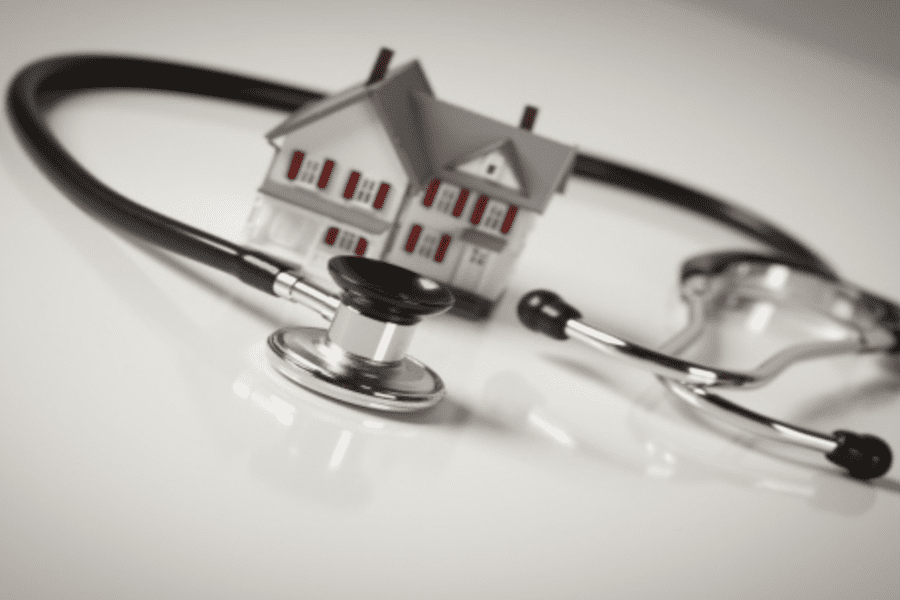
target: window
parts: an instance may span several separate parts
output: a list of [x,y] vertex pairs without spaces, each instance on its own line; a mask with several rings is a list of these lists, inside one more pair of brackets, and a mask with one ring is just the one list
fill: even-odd
[[411,227],[406,243],[405,250],[411,254],[413,253],[424,258],[432,259],[436,262],[441,263],[444,258],[451,241],[451,236],[428,231],[424,231],[421,225],[416,224]]
[[298,181],[302,183],[313,184],[316,182],[321,174],[323,162],[311,159],[305,161],[302,165],[302,170],[300,168]]
[[364,238],[346,230],[343,231],[336,227],[331,227],[327,230],[324,240],[325,245],[336,247],[337,249],[355,253],[358,256],[364,256],[367,246],[367,240]]
[[344,198],[365,205],[371,205],[374,209],[379,210],[383,208],[387,199],[391,187],[388,183],[374,179],[368,178],[356,171],[354,171],[350,176],[344,191]]
[[517,206],[507,204],[498,200],[492,199],[484,195],[480,195],[470,219],[473,225],[486,232],[508,234],[511,228],[518,210]]
[[437,248],[438,242],[438,235],[432,232],[428,232],[421,236],[421,241],[418,245],[417,254],[423,257],[430,258]]
[[499,147],[484,153],[456,166],[458,171],[482,178],[516,191],[521,191],[522,187],[519,179],[519,175],[514,167],[516,153],[510,141],[508,141]]
[[287,179],[307,187],[318,186],[321,190],[326,188],[335,165],[334,161],[330,159],[323,159],[312,158],[301,151],[294,151],[292,158],[286,174]]
[[459,187],[445,182],[446,183],[442,183],[436,195],[435,204],[436,209],[441,213],[450,215],[456,202],[459,191]]
[[364,178],[355,195],[354,200],[367,205],[372,203],[376,182],[372,179]]
[[491,203],[488,210],[486,211],[486,215],[484,221],[484,226],[489,229],[498,230],[500,227],[501,221],[505,214],[504,207],[499,205],[496,203]]
[[351,251],[356,244],[357,236],[351,232],[344,230],[338,234],[337,239],[334,245],[342,250]]
[[479,267],[484,267],[490,255],[487,251],[479,248],[473,248],[468,261],[470,264]]
[[479,247],[463,243],[463,249],[455,271],[449,283],[459,288],[477,293],[481,291],[483,282],[487,277],[488,273],[497,254]]
[[341,194],[342,198],[349,201],[363,205],[370,206],[377,210],[382,209],[387,202],[391,188],[389,183],[369,177],[357,170],[353,170],[348,175]]

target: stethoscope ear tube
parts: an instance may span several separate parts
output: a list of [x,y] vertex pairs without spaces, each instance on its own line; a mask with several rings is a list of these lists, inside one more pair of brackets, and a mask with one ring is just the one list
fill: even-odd
[[91,175],[63,147],[47,125],[46,114],[53,102],[81,90],[127,88],[167,90],[225,99],[267,108],[293,110],[322,95],[261,80],[184,65],[123,57],[93,56],[67,56],[42,60],[26,67],[14,78],[7,95],[7,109],[15,131],[40,167],[72,201],[94,216],[155,245],[223,271],[264,292],[306,305],[330,321],[330,329],[289,328],[276,331],[268,342],[278,370],[298,384],[335,399],[376,410],[411,411],[431,407],[445,396],[444,385],[438,376],[425,365],[405,354],[415,326],[423,316],[446,311],[453,303],[453,295],[438,283],[396,266],[359,257],[337,257],[329,264],[330,272],[344,292],[339,299],[304,277],[297,267],[213,235],[149,209],[121,195]]
[[[712,392],[713,387],[744,388],[763,385],[796,361],[832,355],[875,351],[894,352],[900,343],[900,309],[892,303],[839,280],[836,276],[821,273],[802,261],[737,251],[708,254],[688,260],[682,268],[682,295],[688,304],[690,316],[687,326],[658,351],[642,347],[583,322],[579,311],[552,291],[536,290],[524,295],[517,306],[518,316],[525,326],[557,340],[574,339],[654,373],[673,394],[694,408],[710,413],[750,433],[822,452],[828,460],[843,467],[856,479],[869,479],[882,475],[890,468],[892,457],[889,447],[881,438],[840,430],[828,435],[777,420],[744,408]],[[682,359],[678,356],[700,337],[712,312],[718,307],[743,298],[775,303],[787,302],[806,311],[824,316],[855,332],[856,336],[846,340],[828,340],[801,344],[782,350],[751,371],[731,371]]]
[[850,476],[863,480],[879,477],[888,471],[892,463],[892,453],[888,445],[880,438],[870,435],[863,435],[843,430],[836,431],[830,435],[774,419],[747,409],[730,401],[706,388],[687,385],[672,379],[660,377],[661,383],[676,397],[682,400],[690,406],[751,434],[820,452],[831,462],[846,469]]
[[[16,132],[37,163],[75,203],[96,216],[152,243],[235,275],[245,282],[268,293],[272,292],[278,272],[284,269],[283,263],[155,212],[117,193],[95,178],[67,153],[46,122],[46,112],[54,102],[78,92],[96,89],[151,89],[218,98],[271,109],[292,111],[311,101],[321,99],[323,94],[264,80],[189,65],[131,57],[99,55],[66,55],[43,59],[24,67],[13,79],[7,94],[7,110]],[[643,193],[654,199],[673,204],[728,225],[792,257],[822,274],[833,273],[829,266],[798,241],[757,215],[671,181],[585,154],[577,154],[573,167],[573,175],[597,182]]]
[[[285,264],[271,257],[245,248],[155,212],[117,193],[95,178],[69,155],[47,125],[46,112],[53,103],[77,92],[95,89],[148,89],[192,94],[229,100],[272,109],[292,111],[309,102],[324,97],[320,93],[249,77],[181,64],[130,57],[98,55],[67,55],[40,60],[23,68],[14,78],[8,90],[7,109],[15,130],[34,159],[54,181],[75,203],[96,216],[152,243],[232,274],[260,290],[273,294],[278,273],[285,271]],[[832,273],[831,269],[811,251],[787,234],[753,213],[673,182],[592,156],[577,154],[572,175],[647,194],[651,198],[676,205],[726,224],[793,257],[822,274]]]
[[746,209],[660,177],[590,156],[580,155],[576,158],[573,174],[598,182],[619,187],[643,194],[650,199],[661,201],[681,207],[694,213],[708,217],[717,223],[726,225],[759,241],[803,268],[826,278],[838,278],[833,269],[815,253],[791,235],[764,218],[751,212]]
[[[292,111],[310,101],[322,98],[321,94],[253,78],[167,62],[115,56],[74,55],[43,59],[22,69],[11,83],[7,97],[7,109],[15,131],[34,159],[69,198],[90,213],[134,235],[166,249],[224,271],[265,292],[306,303],[327,318],[348,317],[350,309],[361,313],[357,320],[374,318],[378,327],[407,327],[418,318],[408,308],[385,302],[368,287],[362,296],[348,290],[345,295],[353,301],[345,305],[320,290],[312,289],[290,265],[162,215],[122,196],[95,178],[67,152],[46,123],[46,111],[61,98],[83,90],[132,88],[171,91],[225,99],[267,108]],[[677,350],[667,354],[636,345],[582,323],[581,313],[551,292],[539,291],[527,295],[519,305],[519,317],[526,325],[558,340],[574,337],[604,351],[628,358],[665,378],[692,398],[718,398],[705,389],[710,386],[746,386],[770,376],[780,369],[771,367],[767,373],[736,373],[694,364],[677,357]],[[841,283],[836,274],[824,261],[794,238],[757,215],[671,181],[580,153],[573,164],[573,174],[593,181],[625,188],[712,218],[769,245],[783,257],[782,265],[813,275],[826,282]],[[890,464],[890,449],[878,438],[839,431],[819,444],[830,460],[845,467],[857,478],[874,477],[884,472]],[[865,314],[872,305],[883,313],[875,319],[877,327],[865,332],[860,345],[869,350],[900,351],[900,308],[871,294],[861,294],[856,307]],[[708,257],[687,264],[685,273],[718,276],[735,262],[735,254]],[[792,360],[831,353],[839,346],[795,353],[774,366],[782,368]],[[365,346],[355,333],[348,342]],[[426,403],[436,396],[430,393],[419,398]],[[755,261],[744,256],[744,263]]]
[[272,295],[278,274],[291,269],[290,265],[259,252],[255,252],[149,209],[112,190],[83,168],[65,149],[46,123],[46,113],[54,103],[65,97],[83,90],[134,88],[168,90],[221,98],[273,109],[293,109],[322,95],[260,80],[178,64],[124,57],[74,55],[41,60],[22,69],[11,83],[7,97],[7,109],[15,131],[34,159],[54,182],[71,200],[91,214],[127,232],[168,250],[232,274],[243,282]]

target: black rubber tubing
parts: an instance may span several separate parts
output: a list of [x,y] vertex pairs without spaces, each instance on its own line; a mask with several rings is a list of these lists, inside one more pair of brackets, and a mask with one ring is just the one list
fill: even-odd
[[[290,111],[323,97],[320,93],[253,78],[182,64],[130,57],[95,55],[67,55],[40,60],[23,68],[12,81],[7,95],[7,109],[15,130],[33,158],[64,193],[87,212],[163,248],[232,274],[246,283],[271,294],[277,273],[293,268],[284,262],[200,230],[147,208],[112,190],[81,166],[62,146],[47,124],[45,114],[55,102],[71,94],[94,89],[144,89],[176,92],[229,100],[265,108]],[[711,218],[768,245],[774,250],[829,278],[837,277],[828,265],[800,242],[771,223],[747,210],[658,177],[585,154],[579,154],[574,165],[573,175],[637,192]]]

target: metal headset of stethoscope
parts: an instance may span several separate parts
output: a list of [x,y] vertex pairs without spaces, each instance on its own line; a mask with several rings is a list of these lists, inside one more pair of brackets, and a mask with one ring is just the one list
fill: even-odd
[[[270,354],[278,371],[298,384],[331,398],[376,410],[402,412],[430,408],[445,396],[443,381],[431,369],[405,354],[416,325],[424,316],[449,310],[454,296],[436,282],[396,266],[358,257],[337,257],[329,263],[330,273],[344,291],[340,298],[306,280],[298,268],[204,232],[146,208],[113,191],[91,175],[64,150],[45,122],[45,113],[54,102],[77,91],[101,88],[139,88],[181,92],[232,100],[268,108],[292,110],[322,95],[257,79],[165,62],[106,56],[66,56],[38,61],[19,72],[8,90],[8,111],[18,135],[41,167],[71,199],[92,214],[161,247],[222,270],[267,293],[306,305],[330,321],[329,329],[293,328],[278,330],[269,339]],[[578,155],[572,174],[647,194],[721,221],[773,247],[774,255],[729,252],[706,255],[687,261],[681,272],[681,295],[690,307],[688,326],[656,352],[599,330],[580,320],[581,314],[550,291],[526,293],[517,309],[524,325],[558,339],[574,338],[650,370],[678,397],[694,407],[719,414],[742,429],[819,451],[858,479],[870,479],[886,473],[892,460],[889,447],[877,437],[842,431],[824,434],[781,422],[743,408],[714,393],[714,388],[746,388],[766,383],[792,363],[810,358],[853,352],[900,351],[900,307],[841,280],[823,261],[786,233],[747,211],[659,178],[586,155]],[[813,312],[855,333],[849,338],[795,346],[780,352],[750,372],[728,371],[678,358],[703,334],[707,319],[722,307],[739,301],[763,301]]]

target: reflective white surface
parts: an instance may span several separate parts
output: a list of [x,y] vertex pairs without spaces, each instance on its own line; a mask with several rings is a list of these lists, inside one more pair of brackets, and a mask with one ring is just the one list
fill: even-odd
[[[600,326],[648,345],[660,345],[681,323],[675,276],[681,260],[701,251],[754,245],[712,224],[629,194],[574,181],[541,221],[494,319],[480,325],[442,316],[419,329],[409,352],[439,371],[450,391],[448,401],[425,415],[392,417],[340,406],[284,384],[263,361],[264,340],[276,326],[321,324],[315,314],[255,292],[217,273],[132,244],[72,206],[25,157],[4,119],[0,127],[0,563],[0,596],[15,598],[601,598],[895,598],[900,586],[900,466],[872,485],[852,481],[814,454],[724,436],[668,399],[654,378],[572,344],[554,343],[517,325],[513,310],[519,295],[538,286],[557,290]],[[900,81],[894,75],[815,46],[679,3],[503,5],[493,4],[343,6],[339,3],[272,2],[263,4],[1,5],[0,68],[4,82],[25,62],[53,53],[91,50],[148,55],[208,64],[332,91],[365,77],[380,45],[392,46],[398,62],[419,57],[439,97],[514,123],[525,102],[541,107],[535,130],[608,157],[664,174],[757,210],[814,245],[849,279],[899,300]],[[283,115],[193,99],[130,92],[88,95],[59,107],[53,122],[71,150],[104,180],[142,203],[236,239],[272,153],[262,137]],[[900,377],[870,357],[846,357],[799,365],[769,387],[740,397],[761,410],[823,430],[842,428],[878,434],[900,451]],[[718,352],[730,361],[753,360],[730,346]]]

